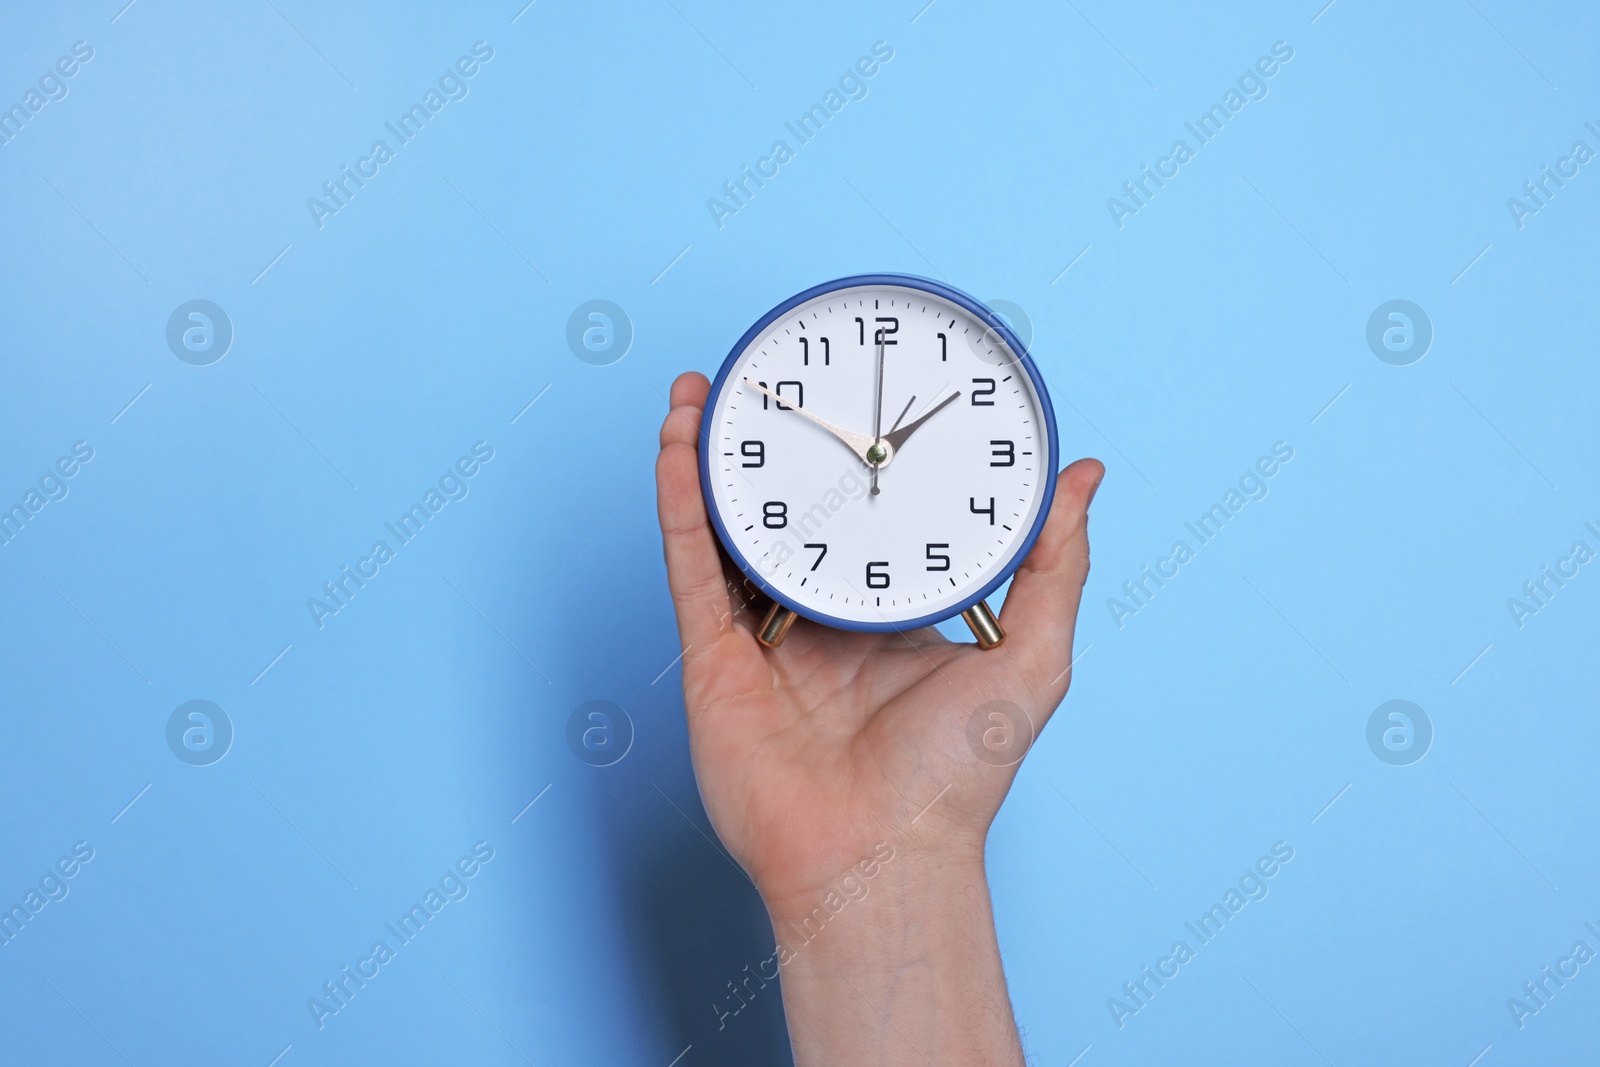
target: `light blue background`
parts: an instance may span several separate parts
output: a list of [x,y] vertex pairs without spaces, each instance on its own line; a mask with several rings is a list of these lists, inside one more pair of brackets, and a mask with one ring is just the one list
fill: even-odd
[[[7,1062],[317,1064],[394,1062],[712,1064],[784,1062],[781,1006],[770,992],[718,1031],[713,1003],[771,945],[754,892],[712,843],[687,759],[673,628],[654,525],[652,467],[664,393],[680,369],[712,371],[741,331],[783,297],[834,276],[877,270],[916,272],[1027,310],[1067,454],[1104,457],[1073,693],[1027,762],[991,836],[992,881],[1013,1001],[1036,1063],[1533,1064],[1592,1061],[1600,1035],[1600,964],[1590,964],[1519,1031],[1505,1003],[1600,921],[1594,770],[1600,566],[1590,564],[1519,630],[1505,603],[1600,521],[1595,292],[1600,173],[1591,163],[1519,230],[1505,203],[1600,121],[1596,14],[1588,5],[1470,0],[1205,5],[828,3],[787,8],[682,0],[387,6],[109,2],[8,10],[0,40],[0,104],[10,106],[79,39],[96,54],[0,153],[0,503],[9,508],[79,439],[96,455],[0,554],[3,648],[0,903],[13,903],[80,839],[97,854],[0,954],[0,1037]],[[1105,1005],[1279,839],[1296,859],[1121,1031]],[[455,901],[319,1031],[305,1004],[480,839],[496,854]],[[1278,440],[1296,450],[1270,487],[1120,630],[1105,606]],[[320,631],[305,604],[480,439],[496,458]],[[304,204],[480,39],[495,58],[321,230]],[[1120,230],[1105,203],[1281,39],[1295,58]],[[895,58],[720,230],[705,204],[880,39]],[[567,716],[593,698],[625,707],[637,738],[615,767],[587,767],[565,744]],[[615,366],[581,363],[564,342],[568,314],[593,297],[625,307],[637,339]],[[1393,297],[1425,307],[1436,337],[1421,362],[1395,368],[1366,348],[1367,316]],[[167,716],[191,698],[221,704],[237,733],[221,762],[193,768],[166,747]],[[195,368],[167,350],[167,316],[196,297],[225,307],[236,337],[221,362]],[[1397,697],[1424,707],[1437,735],[1421,762],[1395,768],[1367,749],[1367,716]]]

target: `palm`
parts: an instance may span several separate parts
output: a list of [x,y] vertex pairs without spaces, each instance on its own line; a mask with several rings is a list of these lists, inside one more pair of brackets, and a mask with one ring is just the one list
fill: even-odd
[[674,411],[663,427],[658,480],[668,567],[685,648],[684,681],[693,759],[707,811],[723,840],[755,881],[769,903],[811,897],[881,843],[933,833],[956,835],[959,844],[979,848],[1016,768],[978,759],[968,741],[969,720],[991,701],[1009,701],[1040,729],[1066,690],[1073,621],[1088,560],[1082,511],[1101,471],[1092,460],[1063,476],[1067,506],[1061,504],[1015,581],[1004,619],[1016,634],[992,652],[950,642],[932,629],[886,634],[855,634],[800,623],[779,650],[764,649],[754,638],[755,614],[728,590],[700,494],[694,449],[707,383],[699,375],[684,375],[673,387]]
[[895,838],[959,774],[962,764],[950,746],[963,743],[963,722],[927,709],[975,707],[973,648],[952,644],[930,629],[903,635],[858,635],[812,627],[795,631],[780,650],[764,650],[742,626],[685,670],[691,713],[691,743],[707,809],[725,842],[770,899],[814,893],[886,839]]

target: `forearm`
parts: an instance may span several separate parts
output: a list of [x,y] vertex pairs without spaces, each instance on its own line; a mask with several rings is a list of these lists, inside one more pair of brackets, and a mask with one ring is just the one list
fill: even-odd
[[865,897],[848,905],[822,927],[816,920],[817,901],[784,901],[769,905],[779,943],[790,951],[780,954],[782,991],[797,1067],[848,1067],[855,1064],[1020,1067],[1023,1058],[1005,984],[981,857],[939,861],[907,852],[885,866]]

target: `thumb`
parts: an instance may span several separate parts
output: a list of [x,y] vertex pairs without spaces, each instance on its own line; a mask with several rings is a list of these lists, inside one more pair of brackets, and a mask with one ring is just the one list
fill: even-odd
[[1076,617],[1089,568],[1088,507],[1106,471],[1102,463],[1094,459],[1080,459],[1059,473],[1052,510],[1040,535],[1025,561],[1016,571],[1000,617],[1009,639],[1003,649],[1032,692],[1049,700],[1051,709],[1067,691]]

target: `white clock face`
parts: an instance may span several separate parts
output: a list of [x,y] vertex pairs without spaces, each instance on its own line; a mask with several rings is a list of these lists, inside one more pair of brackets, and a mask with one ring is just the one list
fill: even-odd
[[835,290],[796,306],[774,320],[735,357],[705,415],[704,455],[713,512],[720,518],[728,546],[780,598],[812,618],[858,627],[885,628],[951,616],[1019,562],[1053,486],[1051,423],[1027,369],[998,333],[955,301],[911,286],[875,284]]

